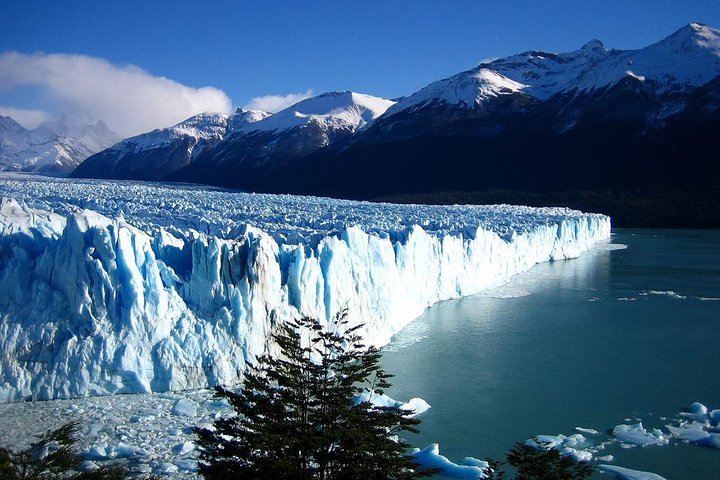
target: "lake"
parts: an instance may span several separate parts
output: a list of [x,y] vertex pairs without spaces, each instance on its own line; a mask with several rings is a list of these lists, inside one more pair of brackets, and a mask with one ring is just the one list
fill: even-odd
[[[687,405],[697,400],[711,408],[720,408],[720,231],[648,230],[619,230],[614,233],[611,245],[602,245],[579,259],[541,264],[514,279],[509,285],[481,294],[436,305],[398,335],[384,351],[383,367],[395,375],[389,394],[397,399],[424,398],[434,407],[422,416],[421,433],[410,440],[421,449],[430,443],[440,443],[440,453],[457,462],[465,456],[502,458],[513,443],[540,434],[574,434],[577,426],[601,431],[588,439],[601,444],[615,425],[642,422],[645,427],[664,427]],[[613,465],[653,472],[670,479],[711,479],[720,476],[720,450],[689,445],[673,440],[669,446],[622,448],[617,441],[596,455],[614,455]]]

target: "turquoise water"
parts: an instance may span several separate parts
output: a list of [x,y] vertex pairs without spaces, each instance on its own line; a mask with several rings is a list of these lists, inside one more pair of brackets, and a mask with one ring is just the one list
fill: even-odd
[[[456,462],[466,456],[502,458],[513,443],[538,434],[573,434],[578,426],[606,433],[616,425],[641,419],[646,427],[661,427],[694,400],[713,408],[720,408],[720,231],[622,230],[615,232],[611,243],[627,245],[626,249],[601,248],[578,259],[542,264],[515,278],[510,285],[488,293],[436,305],[393,340],[383,355],[383,366],[395,376],[389,395],[404,400],[419,395],[433,406],[422,418],[421,433],[410,440],[420,448],[439,442],[441,453]],[[622,449],[615,445],[597,455],[614,454],[614,465],[657,473],[668,479],[720,479],[720,450],[682,444],[675,441],[669,446]]]

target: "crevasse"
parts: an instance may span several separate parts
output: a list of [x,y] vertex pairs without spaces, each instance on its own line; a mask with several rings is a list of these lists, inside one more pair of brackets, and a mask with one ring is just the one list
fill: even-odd
[[[576,257],[595,242],[610,236],[609,217],[564,210],[564,214],[542,216],[520,229],[504,229],[502,235],[485,226],[467,226],[464,231],[428,232],[418,225],[405,225],[390,234],[350,225],[309,241],[282,242],[282,237],[249,225],[235,230],[231,238],[185,229],[159,227],[140,229],[124,218],[107,216],[92,210],[74,208],[58,213],[28,206],[26,201],[4,198],[0,209],[0,401],[175,390],[238,382],[249,361],[265,351],[272,326],[298,315],[308,315],[327,320],[346,305],[353,323],[364,323],[364,336],[379,347],[436,301],[468,295],[499,284],[539,262]],[[493,217],[511,219],[515,210],[506,206],[507,214]]]

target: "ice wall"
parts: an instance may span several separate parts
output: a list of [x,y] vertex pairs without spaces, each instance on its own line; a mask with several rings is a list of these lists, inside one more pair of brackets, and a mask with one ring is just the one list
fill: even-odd
[[[328,319],[346,305],[354,322],[365,322],[365,337],[380,346],[433,303],[474,293],[499,284],[539,262],[574,257],[611,233],[609,217],[566,210],[500,234],[487,228],[469,225],[462,231],[430,233],[418,225],[404,225],[389,233],[351,225],[306,241],[282,242],[283,236],[248,225],[235,229],[229,238],[195,230],[158,227],[140,229],[121,217],[112,218],[88,209],[68,208],[62,214],[26,205],[28,201],[4,198],[0,207],[0,401],[187,389],[236,382],[253,357],[265,351],[272,326],[299,314]],[[507,213],[496,217],[511,221],[513,213],[528,211],[504,207]]]

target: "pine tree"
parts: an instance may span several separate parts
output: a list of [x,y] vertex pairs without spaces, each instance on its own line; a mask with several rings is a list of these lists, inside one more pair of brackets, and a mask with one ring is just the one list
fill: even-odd
[[[534,438],[534,447],[520,441],[514,445],[506,455],[507,463],[516,468],[515,480],[584,480],[593,474],[594,470],[588,463],[575,461],[572,457],[562,455],[556,450]],[[506,474],[502,470],[504,462],[488,459],[489,467],[485,469],[484,475],[487,480],[503,480]]]
[[432,472],[420,471],[407,452],[410,444],[396,436],[405,432],[417,432],[418,419],[410,418],[409,412],[393,408],[373,406],[369,401],[356,403],[355,399],[368,385],[380,394],[389,386],[389,376],[379,365],[380,353],[376,348],[364,345],[356,327],[349,327],[345,310],[335,317],[330,331],[324,329],[316,319],[304,317],[281,327],[272,337],[282,353],[278,356],[262,355],[247,374],[240,390],[234,391],[221,387],[216,387],[216,395],[228,400],[238,415],[216,420],[213,429],[196,429],[200,454],[199,471],[207,479],[247,479],[338,480],[363,478],[370,479],[409,479],[427,476]]
[[517,469],[516,480],[582,480],[590,476],[594,471],[592,467],[585,462],[579,462],[568,456],[563,456],[558,451],[540,443],[535,438],[535,442],[541,448],[536,448],[523,443],[516,443],[507,455],[508,463]]

